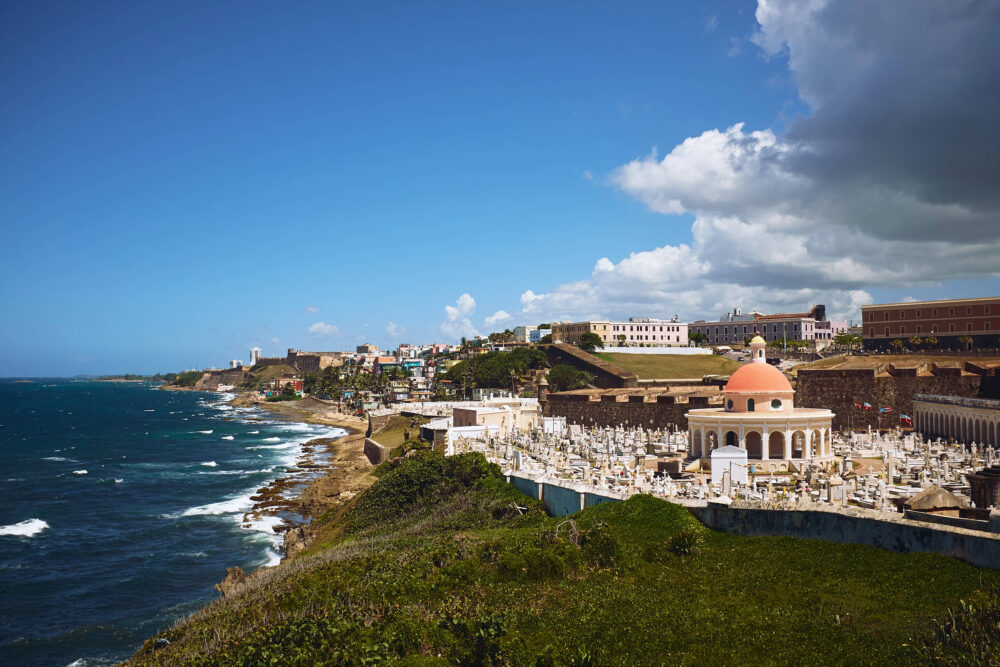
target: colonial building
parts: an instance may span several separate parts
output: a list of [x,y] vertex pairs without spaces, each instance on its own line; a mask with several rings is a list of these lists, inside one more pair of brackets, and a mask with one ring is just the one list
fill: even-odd
[[968,337],[973,347],[1000,347],[1000,297],[960,299],[880,304],[862,306],[862,319],[864,346],[870,350],[892,350],[892,342],[898,339],[906,348],[913,348],[909,338],[937,338],[936,344],[929,346],[924,342],[921,346],[942,349],[964,349],[969,343],[960,339]]
[[745,340],[756,333],[769,342],[784,340],[831,341],[839,333],[846,330],[848,326],[847,321],[832,321],[826,319],[825,306],[819,303],[807,312],[795,313],[762,314],[756,312],[745,314],[738,308],[724,315],[717,321],[698,320],[689,325],[690,333],[706,334],[708,344],[715,345],[742,344]]
[[691,456],[708,459],[713,450],[722,446],[735,447],[746,450],[748,461],[765,471],[787,470],[788,466],[811,462],[826,466],[832,459],[831,425],[834,414],[828,409],[794,408],[794,392],[788,380],[780,370],[766,363],[765,352],[766,343],[762,337],[756,335],[749,343],[753,360],[733,373],[723,390],[723,407],[690,410],[687,415]]
[[633,317],[626,321],[606,321],[560,322],[551,323],[553,340],[576,345],[584,333],[593,333],[599,336],[606,346],[610,345],[639,346],[688,346],[688,324],[673,320]]

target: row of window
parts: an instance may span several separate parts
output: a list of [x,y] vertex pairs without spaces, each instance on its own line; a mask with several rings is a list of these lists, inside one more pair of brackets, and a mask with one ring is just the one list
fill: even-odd
[[[931,325],[929,334],[940,333],[938,325]],[[918,334],[923,333],[921,325],[916,325],[911,333]],[[991,323],[986,321],[983,325],[982,331],[991,331]],[[949,333],[957,333],[956,324],[949,324],[948,329]],[[966,332],[971,332],[976,331],[972,323],[966,324]],[[907,334],[906,326],[898,326],[898,334]],[[869,337],[875,337],[875,328],[870,326],[869,331]],[[890,327],[885,327],[883,336],[891,336]]]
[[[922,318],[922,310],[919,310],[911,311],[899,310],[899,319],[905,319],[908,312],[912,312],[914,318]],[[875,321],[877,313],[868,311],[865,315],[869,321]],[[969,316],[973,315],[973,308],[969,306],[964,308],[964,315]],[[988,304],[983,307],[983,315],[991,315],[991,308]],[[948,316],[956,316],[956,307],[948,307]],[[931,311],[930,317],[939,317],[939,309],[934,308]],[[883,321],[888,321],[890,312],[888,311],[883,311]]]
[[[653,325],[612,325],[612,331],[616,332],[621,331],[636,331],[657,332],[657,326]],[[661,332],[680,332],[680,327],[676,326],[666,325],[666,329],[664,326],[659,326],[658,331]]]

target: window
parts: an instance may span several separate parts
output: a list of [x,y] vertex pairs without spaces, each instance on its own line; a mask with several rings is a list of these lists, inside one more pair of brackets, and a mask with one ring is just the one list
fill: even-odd
[[884,314],[884,321],[888,321],[889,319],[889,313],[886,311]]
[[771,408],[777,410],[775,409],[780,409],[782,404],[780,400],[778,399],[773,399],[771,402]]
[[885,327],[884,331],[884,335],[887,337],[890,335],[890,331],[889,327]]
[[937,333],[938,331],[938,325],[932,325],[932,329],[931,332],[933,333]]
[[916,325],[916,333],[922,333],[922,329],[921,325]]
[[932,317],[937,317],[938,315],[938,310],[936,309],[932,309]]
[[921,316],[921,310],[916,310],[915,312],[915,316],[916,318],[920,318]]
[[949,332],[954,332],[955,330],[955,324],[949,324]]
[[905,317],[905,311],[899,311],[899,319],[904,319]]
[[732,410],[733,406],[733,402],[731,399],[727,401],[727,408],[728,410]]
[[905,334],[905,326],[900,326],[899,329],[899,333],[901,334]]
[[984,306],[984,314],[989,315],[990,313],[990,306],[986,305],[988,306]]
[[954,308],[949,308],[949,316],[954,316],[955,312]]
[[750,412],[754,412],[755,410],[755,401],[753,398],[749,398],[747,402],[747,411]]
[[972,308],[970,307],[966,307],[965,312],[966,315],[972,315]]
[[873,338],[875,337],[874,328],[870,327],[869,332],[869,337]]
[[973,331],[973,325],[972,323],[968,323],[967,326],[967,331],[969,331],[969,332]]
[[984,329],[985,331],[989,331],[991,330],[991,326],[990,322],[986,322],[985,324],[984,322]]

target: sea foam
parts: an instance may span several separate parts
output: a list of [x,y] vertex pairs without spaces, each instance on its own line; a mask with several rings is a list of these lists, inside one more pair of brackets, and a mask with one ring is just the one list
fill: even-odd
[[78,475],[84,475],[88,474],[88,472],[85,468],[80,470],[75,470],[74,469],[73,474]]
[[204,462],[200,465],[204,466],[211,467],[216,467],[218,464],[214,461],[210,461],[206,462]]
[[31,537],[41,532],[50,526],[43,520],[37,518],[33,518],[18,523],[5,526],[0,526],[0,535]]
[[224,436],[220,439],[229,441],[234,440],[234,436],[232,435],[226,435],[228,436]]

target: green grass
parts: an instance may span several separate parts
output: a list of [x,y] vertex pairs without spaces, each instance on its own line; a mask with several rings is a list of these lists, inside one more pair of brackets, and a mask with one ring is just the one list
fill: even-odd
[[633,372],[641,379],[658,379],[699,378],[705,375],[729,375],[742,365],[740,363],[715,355],[694,355],[644,354],[598,353],[595,356],[615,364],[626,370]]
[[[928,655],[907,645],[933,636],[932,650],[955,663],[968,663],[968,647],[950,638],[965,637],[988,656],[997,648],[996,601],[989,603],[1000,574],[934,554],[902,555],[869,547],[790,538],[743,538],[707,530],[681,507],[647,496],[594,506],[569,518],[547,518],[536,501],[517,493],[479,453],[449,457],[422,451],[378,467],[378,480],[349,508],[320,518],[320,538],[306,553],[254,579],[241,594],[217,601],[142,646],[133,664],[280,665],[422,664],[609,665],[684,664],[889,664],[927,662]],[[978,601],[976,609],[958,617],[964,633],[939,625],[962,600]]]
[[410,440],[418,438],[421,425],[427,423],[429,419],[422,417],[406,417],[399,415],[394,415],[389,418],[382,429],[373,433],[371,437],[384,446],[395,449],[408,440],[406,436],[408,432]]

